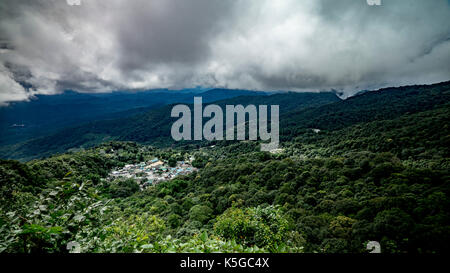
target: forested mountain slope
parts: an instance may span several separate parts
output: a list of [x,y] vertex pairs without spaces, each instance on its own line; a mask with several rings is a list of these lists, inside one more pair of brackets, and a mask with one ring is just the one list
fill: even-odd
[[[172,123],[177,119],[171,118],[170,114],[173,105],[168,105],[135,115],[107,120],[96,121],[78,126],[68,128],[48,136],[35,139],[13,146],[8,146],[0,148],[0,155],[4,158],[27,159],[50,155],[59,152],[64,152],[71,148],[88,147],[105,141],[112,140],[134,141],[144,143],[157,144],[167,146],[174,142],[170,136],[170,130]],[[294,109],[302,109],[339,101],[341,100],[333,93],[285,93],[267,96],[263,95],[253,96],[241,96],[230,99],[222,100],[214,102],[222,106],[229,104],[241,104],[246,105],[251,104],[280,105],[281,114]],[[209,94],[206,98],[212,98],[210,93],[216,90],[205,92]],[[204,104],[208,103],[210,99],[204,99]],[[221,94],[220,90],[216,91]]]
[[[277,153],[261,152],[257,141],[236,142],[218,141],[203,146],[190,145],[161,148],[129,142],[108,142],[93,148],[22,163],[4,160],[0,162],[0,252],[66,252],[69,242],[77,242],[81,252],[284,252],[364,253],[368,241],[379,241],[382,253],[450,253],[450,182],[449,131],[450,107],[448,100],[448,83],[422,87],[410,87],[366,93],[346,101],[325,104],[301,110],[284,97],[294,94],[276,95],[276,101],[285,100],[288,110],[282,114],[282,123],[291,124],[285,117],[295,117],[298,121],[289,126],[297,133],[284,135],[283,150]],[[141,189],[134,179],[105,179],[113,168],[150,160],[155,157],[166,162],[194,158],[192,164],[199,171]],[[117,136],[132,136],[133,127],[124,127],[124,123],[114,121],[115,126],[99,125],[100,132],[112,133],[118,126]],[[166,116],[147,113],[149,121],[162,126]],[[270,104],[271,95],[257,100]],[[317,127],[323,129],[317,133],[310,129]]]
[[[233,105],[238,104],[246,105],[251,104],[280,105],[280,138],[282,142],[289,141],[301,135],[312,128],[331,131],[364,122],[393,119],[404,114],[421,112],[436,108],[450,102],[450,82],[446,82],[438,84],[419,86],[410,86],[384,89],[377,91],[367,92],[341,101],[334,93],[294,93],[276,94],[268,96],[242,96],[215,102],[222,106],[229,104]],[[175,119],[170,117],[171,105],[153,109],[145,113],[125,117],[93,122],[79,126],[69,128],[48,136],[35,139],[12,146],[5,146],[0,149],[0,155],[5,158],[14,158],[23,160],[50,155],[59,152],[64,152],[71,148],[88,147],[109,140],[134,141],[162,146],[170,145],[174,143],[170,136],[170,128]]]
[[361,123],[338,130],[332,131],[320,131],[320,133],[315,133],[310,130],[305,130],[304,133],[296,137],[287,146],[291,146],[299,151],[312,151],[323,156],[328,156],[344,154],[354,151],[389,152],[394,154],[398,157],[405,160],[411,159],[415,160],[439,158],[446,158],[450,157],[450,117],[450,104],[444,104],[432,110],[411,114],[406,114],[394,119],[388,120],[379,120],[365,123]]
[[216,89],[207,90],[197,89],[173,90],[159,89],[145,91],[101,93],[78,93],[69,91],[56,95],[37,95],[29,101],[11,103],[7,106],[0,107],[0,145],[10,145],[27,140],[48,135],[59,131],[65,128],[96,120],[122,118],[145,112],[151,109],[174,103],[190,103],[195,95],[203,96],[205,103],[239,96],[265,96],[265,92],[242,90]]
[[[392,120],[363,123],[328,133],[306,133],[286,145],[283,153],[275,154],[260,151],[257,142],[220,142],[216,146],[197,149],[158,149],[133,143],[107,143],[93,149],[56,156],[23,164],[12,161],[0,161],[2,172],[0,178],[2,195],[0,229],[1,234],[0,251],[15,252],[65,252],[67,243],[74,241],[81,245],[81,252],[279,252],[364,253],[366,242],[374,240],[380,242],[383,253],[443,253],[449,251],[450,233],[450,180],[448,151],[440,139],[449,137],[448,126],[434,135],[437,125],[449,119],[448,104],[444,107],[415,114],[406,114]],[[162,159],[195,157],[194,166],[200,168],[198,172],[150,187],[140,192],[133,181],[108,181],[103,179],[111,168],[150,159],[156,156]]]
[[404,114],[410,114],[430,110],[441,106],[450,102],[450,82],[439,83],[439,84],[416,86],[409,86],[394,88],[389,88],[364,93],[347,99],[337,103],[324,105],[319,107],[286,113],[280,117],[280,126],[281,134],[287,139],[295,137],[306,128],[315,128],[325,130],[333,130],[340,129],[354,124],[378,120],[385,120],[392,119]]

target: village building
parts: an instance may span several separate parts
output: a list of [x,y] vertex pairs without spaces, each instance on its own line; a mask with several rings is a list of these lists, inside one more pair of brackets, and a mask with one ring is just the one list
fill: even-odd
[[131,178],[136,180],[136,181],[140,186],[142,190],[149,186],[157,184],[174,178],[180,175],[185,175],[197,170],[197,169],[192,166],[189,161],[178,161],[175,167],[169,167],[162,161],[157,158],[155,158],[147,162],[141,162],[137,164],[127,164],[122,168],[111,171],[108,177],[110,181],[117,179],[127,179]]

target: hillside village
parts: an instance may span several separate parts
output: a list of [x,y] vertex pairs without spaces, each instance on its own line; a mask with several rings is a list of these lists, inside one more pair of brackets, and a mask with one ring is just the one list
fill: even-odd
[[109,180],[112,181],[116,179],[127,179],[131,178],[136,180],[142,190],[149,186],[157,184],[164,181],[170,180],[180,175],[190,174],[198,169],[191,165],[192,158],[186,161],[177,161],[176,166],[172,167],[169,166],[164,162],[157,158],[155,158],[147,162],[143,162],[136,164],[130,164],[126,165],[122,168],[115,169],[111,171],[108,177]]

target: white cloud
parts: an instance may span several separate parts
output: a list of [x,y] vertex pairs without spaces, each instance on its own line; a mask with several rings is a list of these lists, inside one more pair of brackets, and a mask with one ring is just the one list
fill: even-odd
[[0,106],[5,105],[7,101],[20,101],[28,99],[29,95],[25,89],[13,79],[11,74],[4,66],[0,64]]
[[[143,1],[97,0],[83,1],[81,5],[69,6],[65,1],[49,0],[7,0],[0,2],[0,41],[6,41],[11,50],[1,49],[0,60],[3,68],[0,89],[0,102],[19,100],[36,93],[54,93],[69,89],[84,92],[104,92],[114,90],[162,88],[185,88],[197,86],[240,88],[266,90],[312,90],[341,89],[350,94],[361,89],[403,84],[426,83],[449,80],[450,70],[449,42],[450,36],[450,9],[447,1],[387,0],[380,6],[368,6],[366,1],[298,0],[273,1],[267,0],[194,0],[190,1],[162,0]],[[33,86],[34,90],[29,92],[13,82],[18,80]]]

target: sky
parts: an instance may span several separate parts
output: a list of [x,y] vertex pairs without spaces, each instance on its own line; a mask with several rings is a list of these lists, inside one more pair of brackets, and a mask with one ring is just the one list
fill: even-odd
[[[403,85],[432,83],[450,80],[450,6],[448,0],[382,0],[380,6],[369,6],[366,0],[195,0],[0,0],[0,104],[15,101],[27,100],[37,94],[54,94],[69,90],[81,92],[108,92],[116,90],[144,90],[158,88],[180,89],[200,86],[257,90],[322,91],[333,90],[343,91],[347,97],[361,90]],[[81,5],[68,5],[78,1]]]

